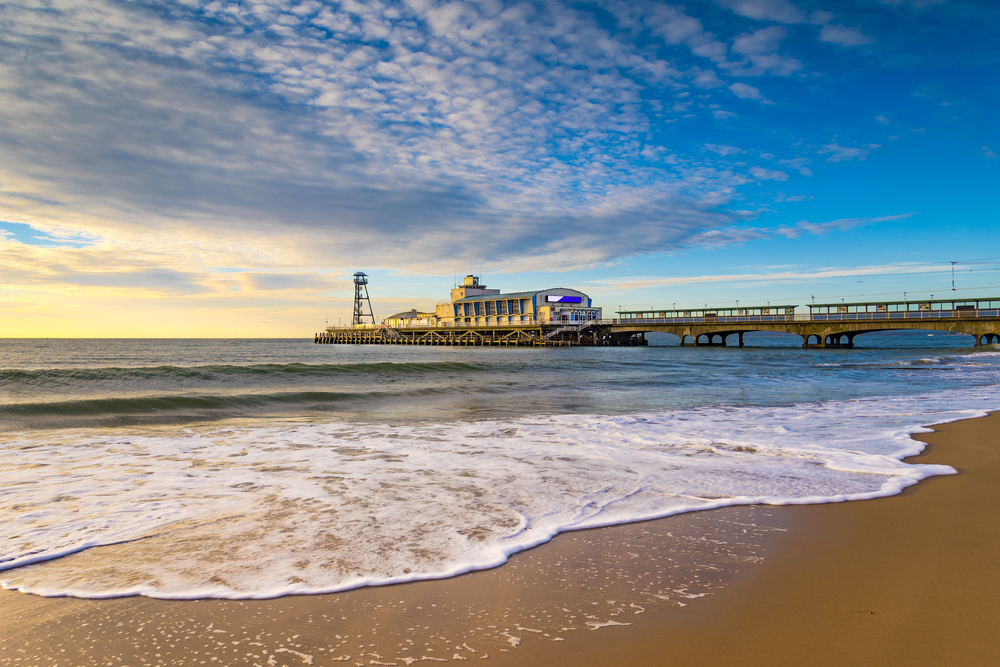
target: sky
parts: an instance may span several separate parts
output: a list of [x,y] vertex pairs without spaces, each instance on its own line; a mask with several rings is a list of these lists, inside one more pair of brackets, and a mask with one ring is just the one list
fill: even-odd
[[880,300],[1000,296],[1000,122],[1000,4],[989,0],[713,0],[674,2],[222,1],[11,0],[0,5],[0,337],[310,337],[326,325],[350,320],[353,272],[366,271],[376,317],[446,301],[456,276],[475,274],[503,292],[570,286],[588,293],[609,317],[619,308],[688,307]]

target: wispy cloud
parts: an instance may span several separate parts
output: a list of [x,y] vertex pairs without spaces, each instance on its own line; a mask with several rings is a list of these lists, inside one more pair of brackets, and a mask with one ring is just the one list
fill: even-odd
[[749,170],[751,175],[758,180],[769,180],[788,181],[788,174],[782,171],[765,169],[759,166],[754,166]]
[[820,41],[828,42],[844,46],[857,46],[869,44],[874,41],[872,38],[862,33],[858,27],[850,27],[834,24],[827,24],[822,27],[819,36]]
[[595,282],[594,286],[609,291],[626,291],[671,286],[738,282],[745,283],[755,283],[808,282],[847,278],[883,276],[898,276],[939,272],[944,273],[950,269],[949,264],[933,265],[913,263],[841,268],[822,268],[814,270],[780,271],[753,273],[666,277],[651,276],[625,277]]
[[788,0],[715,0],[721,5],[742,16],[758,20],[774,21],[788,24],[801,23],[807,20],[806,13],[796,5]]
[[864,218],[845,218],[819,223],[814,223],[804,220],[792,225],[769,227],[739,225],[709,230],[691,237],[688,241],[689,247],[718,247],[773,238],[796,238],[806,235],[824,235],[834,232],[841,232],[883,222],[890,222],[909,218],[916,215],[915,211],[896,215]]
[[[688,157],[650,165],[650,156],[679,155],[677,150],[644,142],[654,109],[643,91],[652,87],[666,97],[676,93],[685,111],[725,118],[734,112],[679,96],[688,85],[708,90],[724,85],[715,69],[682,66],[616,36],[588,13],[559,5],[526,5],[257,3],[250,12],[241,4],[145,6],[91,0],[57,7],[8,6],[0,21],[10,47],[3,61],[5,122],[0,135],[6,158],[0,169],[0,211],[7,219],[28,221],[52,235],[75,230],[141,247],[154,229],[173,228],[173,235],[156,234],[158,244],[199,237],[239,248],[229,264],[278,262],[278,252],[242,242],[280,235],[280,256],[300,265],[321,266],[336,258],[417,265],[422,252],[441,257],[517,255],[527,263],[524,248],[538,249],[537,261],[550,265],[554,259],[534,239],[563,237],[575,227],[574,239],[602,237],[610,206],[626,224],[648,226],[641,245],[611,244],[625,255],[668,246],[679,238],[735,219],[721,207],[741,183],[739,178]],[[622,26],[634,24],[701,63],[726,62],[727,46],[679,8],[650,5],[608,5]],[[757,59],[781,39],[767,30],[748,34],[737,47],[754,71],[780,73],[788,68]],[[758,88],[738,83],[729,89],[744,98],[765,101]],[[577,256],[610,260],[602,240]],[[469,230],[491,228],[487,240]]]
[[[715,230],[730,230],[754,216],[732,208],[749,182],[790,178],[784,170],[732,164],[733,151],[736,138],[692,141],[687,131],[663,133],[667,122],[741,123],[744,133],[759,123],[743,99],[770,104],[768,81],[791,86],[803,67],[788,27],[816,32],[803,10],[788,0],[726,0],[726,21],[675,4],[601,1],[593,5],[416,1],[403,3],[303,2],[120,3],[108,0],[57,4],[6,4],[0,16],[6,47],[0,54],[0,99],[5,115],[0,131],[0,218],[29,226],[53,245],[78,246],[79,253],[42,252],[23,275],[6,274],[14,282],[127,285],[168,292],[231,289],[208,268],[227,265],[258,276],[253,289],[298,284],[298,271],[318,271],[347,262],[414,272],[447,273],[454,259],[516,269],[568,269],[684,247]],[[818,152],[832,162],[864,158],[876,144],[853,148],[829,143]],[[809,176],[813,148],[789,147],[778,163]],[[24,267],[23,230],[5,235],[7,257]]]
[[877,144],[868,144],[856,147],[845,147],[835,143],[831,143],[823,146],[816,152],[821,155],[828,155],[826,162],[840,162],[854,160],[864,160],[870,155],[871,151],[882,147]]

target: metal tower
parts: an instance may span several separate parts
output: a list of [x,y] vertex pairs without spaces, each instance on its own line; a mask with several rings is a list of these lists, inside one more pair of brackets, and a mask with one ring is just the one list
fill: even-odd
[[[354,273],[354,282],[355,288],[354,305],[352,321],[352,326],[358,326],[365,323],[366,318],[370,319],[372,325],[376,324],[375,318],[373,313],[367,288],[368,282],[367,275],[361,271]],[[367,304],[367,314],[365,310],[365,304]]]

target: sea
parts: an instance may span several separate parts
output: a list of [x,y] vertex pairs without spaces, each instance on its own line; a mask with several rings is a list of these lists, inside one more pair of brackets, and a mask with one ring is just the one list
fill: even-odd
[[0,582],[6,588],[47,596],[245,599],[340,591],[365,586],[438,578],[501,565],[512,555],[566,532],[733,505],[826,503],[891,496],[929,476],[955,473],[947,466],[904,462],[923,447],[910,436],[931,426],[1000,409],[1000,353],[993,347],[973,348],[971,337],[927,331],[861,335],[854,349],[801,349],[800,338],[748,334],[745,347],[677,347],[675,337],[651,335],[648,347],[491,348],[315,345],[311,339],[254,340],[0,339]]

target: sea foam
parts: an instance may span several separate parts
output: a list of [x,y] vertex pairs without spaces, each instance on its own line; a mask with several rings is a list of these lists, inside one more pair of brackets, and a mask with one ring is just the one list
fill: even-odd
[[640,520],[735,504],[794,504],[842,501],[892,495],[928,476],[955,472],[947,466],[906,464],[900,460],[923,447],[909,437],[922,426],[980,415],[1000,404],[994,386],[943,395],[856,400],[778,407],[716,407],[628,416],[564,415],[409,425],[281,422],[133,431],[79,429],[8,434],[0,446],[0,506],[5,520],[0,528],[2,586],[42,595],[261,598],[443,577],[499,565],[513,553],[547,541],[559,532]]

